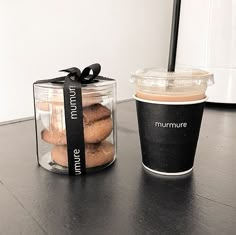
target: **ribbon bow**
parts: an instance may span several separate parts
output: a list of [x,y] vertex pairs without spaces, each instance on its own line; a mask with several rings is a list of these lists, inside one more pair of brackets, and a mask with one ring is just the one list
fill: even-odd
[[[96,63],[89,66],[87,66],[81,73],[81,70],[76,67],[72,67],[67,69],[60,70],[60,72],[67,72],[71,80],[79,82],[82,84],[87,84],[95,82],[95,80],[93,79],[97,78],[100,80],[114,80],[100,76],[98,76],[101,70],[101,68],[100,64]],[[47,83],[64,83],[66,78],[66,76],[62,76],[64,77],[59,77],[51,79],[41,80],[36,81],[34,84]],[[92,74],[89,73],[92,71]]]
[[[91,83],[99,74],[101,70],[101,68],[100,64],[96,63],[85,68],[81,73],[80,69],[73,67],[68,69],[60,70],[60,72],[65,72],[69,73],[71,79],[75,81],[79,81],[83,84]],[[90,71],[92,71],[92,75],[90,75]]]

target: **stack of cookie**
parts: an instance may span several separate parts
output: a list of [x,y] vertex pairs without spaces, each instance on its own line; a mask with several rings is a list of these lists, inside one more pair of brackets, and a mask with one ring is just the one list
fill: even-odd
[[[111,110],[105,106],[99,103],[84,102],[83,105],[83,121],[84,131],[85,153],[86,168],[91,168],[101,166],[108,164],[114,160],[115,151],[114,149],[114,145],[110,142],[107,139],[113,131],[113,123],[111,115]],[[54,162],[59,165],[64,167],[68,167],[67,144],[65,123],[64,112],[64,106],[63,102],[40,102],[36,104],[37,109],[41,111],[42,114],[49,115],[47,124],[42,120],[43,125],[44,123],[44,128],[41,133],[42,140],[48,143],[53,145],[51,152],[51,157]]]

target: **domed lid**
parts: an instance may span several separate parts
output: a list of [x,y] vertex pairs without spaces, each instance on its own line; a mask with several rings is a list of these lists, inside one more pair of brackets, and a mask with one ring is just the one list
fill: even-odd
[[136,71],[134,74],[131,75],[131,82],[135,83],[139,85],[150,86],[159,86],[161,81],[162,85],[163,85],[163,81],[168,85],[169,81],[170,82],[178,81],[178,85],[182,80],[183,84],[187,81],[194,81],[192,82],[197,83],[200,85],[203,83],[209,85],[215,84],[214,83],[213,74],[210,73],[206,71],[198,69],[178,68],[177,68],[175,72],[168,72],[164,69],[152,68],[147,68]]

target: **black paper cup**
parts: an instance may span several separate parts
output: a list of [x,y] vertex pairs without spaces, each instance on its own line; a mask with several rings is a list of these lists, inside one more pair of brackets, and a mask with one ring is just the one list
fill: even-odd
[[137,113],[140,139],[143,165],[149,171],[165,175],[180,175],[188,173],[193,169],[194,160],[198,139],[202,118],[206,98],[201,100],[182,102],[163,102],[141,99],[135,96],[136,101]]

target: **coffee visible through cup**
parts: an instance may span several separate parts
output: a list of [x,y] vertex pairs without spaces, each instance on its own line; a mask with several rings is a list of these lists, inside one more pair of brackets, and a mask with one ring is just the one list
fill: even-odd
[[146,93],[139,91],[136,92],[136,97],[143,99],[157,101],[178,102],[191,101],[204,99],[206,97],[205,93],[197,94],[188,94],[190,95],[185,94],[181,96],[179,95],[171,95],[173,96],[167,95],[158,95]]

